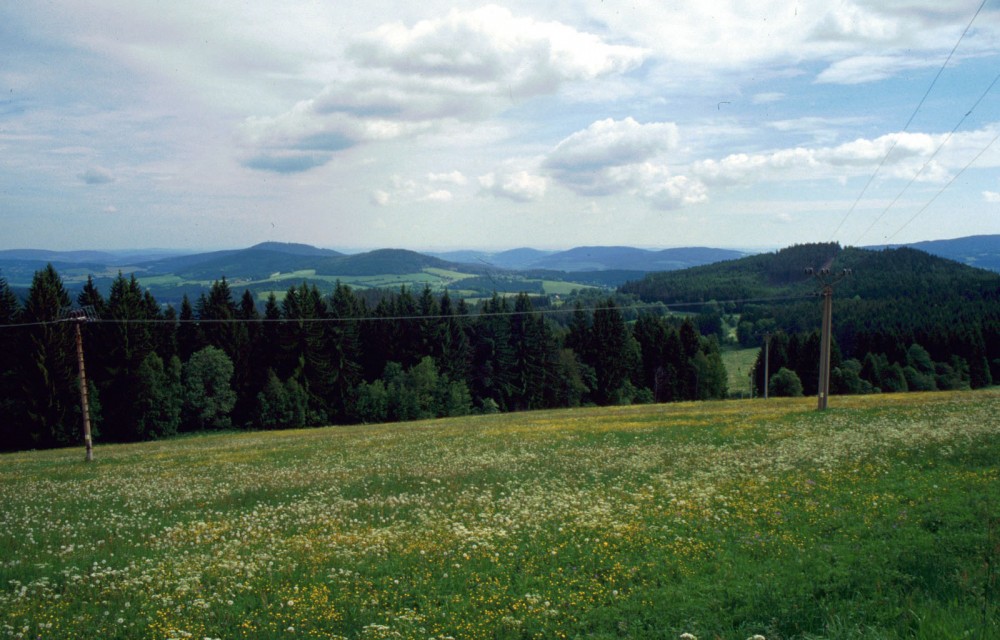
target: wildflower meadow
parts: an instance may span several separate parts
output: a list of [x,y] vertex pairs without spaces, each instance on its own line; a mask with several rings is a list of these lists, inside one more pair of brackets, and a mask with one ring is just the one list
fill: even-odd
[[339,638],[362,639],[681,638],[963,638],[1000,638],[997,580],[1000,543],[1000,388],[969,392],[839,397],[821,414],[812,399],[772,399],[565,410],[468,417],[402,424],[205,435],[134,445],[96,446],[94,463],[84,463],[82,448],[0,455],[0,639],[97,638]]

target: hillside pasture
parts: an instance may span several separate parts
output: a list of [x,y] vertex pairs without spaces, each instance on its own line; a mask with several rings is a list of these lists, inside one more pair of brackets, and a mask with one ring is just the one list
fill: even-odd
[[998,638],[997,566],[1000,561],[1000,389],[976,392],[837,397],[825,413],[813,411],[813,398],[654,405],[497,415],[404,424],[198,436],[159,442],[96,447],[96,462],[85,464],[82,448],[0,455],[0,638],[676,638],[687,632],[701,638],[929,638]]
[[750,398],[750,375],[758,357],[759,348],[724,348],[720,353],[727,372],[727,387],[730,398]]

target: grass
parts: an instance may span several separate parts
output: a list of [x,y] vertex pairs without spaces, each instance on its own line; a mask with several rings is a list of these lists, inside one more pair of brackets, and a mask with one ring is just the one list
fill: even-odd
[[749,377],[758,356],[760,348],[727,348],[722,350],[721,354],[727,373],[727,386],[730,397],[739,398],[750,398],[750,384]]
[[1000,389],[988,391],[833,398],[828,412],[816,413],[811,399],[736,401],[509,414],[396,425],[199,436],[138,445],[97,446],[95,463],[84,464],[82,449],[0,455],[0,638],[676,638],[687,632],[701,638],[932,638],[993,638],[1000,632],[996,599],[1000,504]]

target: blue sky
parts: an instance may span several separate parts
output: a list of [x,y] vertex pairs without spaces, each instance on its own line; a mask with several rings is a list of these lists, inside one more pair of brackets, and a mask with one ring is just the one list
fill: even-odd
[[[819,0],[662,2],[658,0],[479,2],[189,0],[53,0],[0,5],[0,249],[238,248],[264,241],[302,242],[331,248],[566,248],[582,245],[770,247],[835,240],[849,246],[1000,233],[1000,85],[988,90],[1000,70],[1000,5],[988,1],[965,33],[982,0]],[[914,111],[940,70],[940,76],[918,111]]]

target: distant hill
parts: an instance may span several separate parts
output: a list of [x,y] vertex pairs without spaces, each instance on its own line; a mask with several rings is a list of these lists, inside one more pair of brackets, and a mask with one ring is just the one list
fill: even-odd
[[648,274],[643,279],[630,282],[621,287],[623,291],[637,294],[644,300],[670,303],[717,300],[750,300],[789,295],[807,295],[817,290],[817,281],[803,271],[810,267],[816,269],[826,266],[837,270],[850,269],[855,273],[838,286],[837,297],[894,298],[903,295],[915,296],[931,293],[941,296],[958,295],[962,290],[1000,287],[1000,275],[974,268],[907,247],[877,250],[841,247],[835,244],[811,244],[794,246],[775,252],[754,255],[735,260],[678,271]]
[[408,250],[396,249],[382,249],[361,254],[331,258],[313,263],[317,274],[362,276],[388,274],[397,275],[416,273],[428,268],[450,269],[459,266],[454,263]]
[[119,256],[113,253],[100,251],[55,251],[40,249],[14,249],[10,250],[0,250],[0,261],[38,262],[45,263],[51,262],[68,263],[113,263],[119,260]]
[[340,258],[344,255],[336,251],[298,244],[268,242],[240,250],[230,250],[179,256],[136,264],[138,268],[148,274],[173,274],[188,280],[215,280],[221,278],[256,280],[266,278],[277,272],[290,272],[313,268],[319,262]]
[[666,249],[657,251],[615,246],[597,246],[593,247],[580,247],[546,256],[534,262],[530,268],[554,269],[568,272],[610,270],[655,271],[670,271],[744,257],[746,253],[734,250],[703,248],[699,247]]
[[467,264],[478,264],[516,271],[539,270],[557,271],[569,273],[607,271],[623,271],[646,272],[675,270],[743,257],[747,253],[733,250],[696,247],[650,250],[624,246],[587,246],[561,251],[545,251],[529,248],[521,248],[495,253],[469,251],[432,254],[440,258]]
[[539,266],[540,261],[549,256],[553,255],[553,251],[544,251],[531,248],[518,248],[505,251],[493,255],[489,262],[496,267],[517,270],[523,270],[537,268],[545,268]]
[[946,258],[972,266],[993,271],[1000,272],[1000,235],[983,235],[947,240],[939,240],[914,243],[906,246],[924,251],[933,255]]

